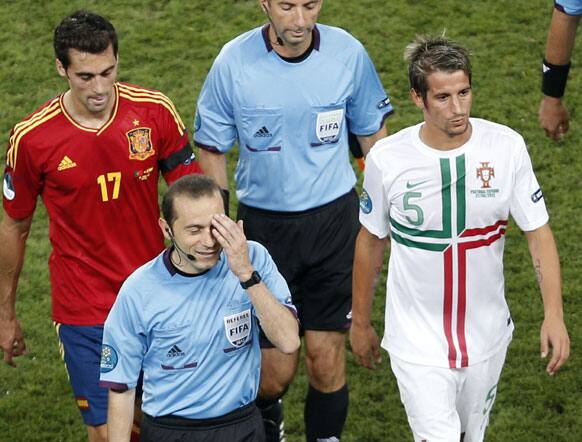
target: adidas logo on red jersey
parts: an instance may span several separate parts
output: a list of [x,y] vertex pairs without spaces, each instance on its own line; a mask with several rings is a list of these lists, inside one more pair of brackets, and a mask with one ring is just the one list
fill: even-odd
[[58,171],[60,171],[72,168],[77,166],[78,165],[67,156],[64,156],[64,157],[59,164],[58,169]]

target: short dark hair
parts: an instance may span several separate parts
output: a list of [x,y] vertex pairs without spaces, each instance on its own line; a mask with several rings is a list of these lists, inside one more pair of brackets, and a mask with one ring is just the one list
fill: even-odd
[[443,36],[434,37],[428,36],[418,36],[413,42],[406,47],[404,57],[409,63],[408,71],[410,86],[425,101],[427,96],[428,88],[427,77],[436,71],[451,72],[462,70],[467,76],[471,85],[472,70],[470,60],[470,54],[468,50]]
[[211,197],[215,195],[221,199],[221,190],[217,183],[211,178],[205,175],[193,174],[182,177],[174,182],[168,189],[163,198],[162,203],[162,214],[167,223],[171,227],[176,218],[174,207],[174,202],[177,197],[184,196],[195,200],[204,197]]
[[116,58],[118,53],[118,41],[115,29],[111,23],[105,18],[94,13],[84,10],[79,10],[64,18],[54,31],[54,41],[53,43],[56,56],[66,70],[70,66],[69,49],[74,49],[93,54],[97,54],[105,51],[111,44],[113,47],[113,51]]

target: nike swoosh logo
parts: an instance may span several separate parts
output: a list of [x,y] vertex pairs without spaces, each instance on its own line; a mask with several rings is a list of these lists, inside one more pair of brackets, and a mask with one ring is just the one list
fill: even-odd
[[429,181],[430,180],[427,180],[416,183],[413,184],[409,182],[408,181],[406,185],[407,189],[411,189],[419,186]]

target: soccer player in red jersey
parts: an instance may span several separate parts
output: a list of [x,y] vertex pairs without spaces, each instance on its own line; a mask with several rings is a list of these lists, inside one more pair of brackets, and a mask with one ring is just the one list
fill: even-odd
[[201,172],[192,151],[185,128],[172,102],[162,93],[116,81],[118,62],[118,44],[115,29],[105,18],[86,11],[78,11],[65,18],[54,32],[57,73],[68,81],[69,90],[49,101],[15,127],[10,134],[3,188],[4,215],[0,224],[0,331],[0,346],[7,364],[14,365],[13,358],[25,353],[25,340],[15,313],[16,289],[37,197],[41,196],[48,212],[50,227],[49,236],[53,249],[49,261],[52,296],[52,317],[56,324],[72,386],[86,425],[90,441],[106,441],[107,390],[98,388],[102,327],[122,283],[133,270],[154,257],[164,248],[163,238],[157,224],[159,215],[157,186],[160,171],[169,184],[183,175]]

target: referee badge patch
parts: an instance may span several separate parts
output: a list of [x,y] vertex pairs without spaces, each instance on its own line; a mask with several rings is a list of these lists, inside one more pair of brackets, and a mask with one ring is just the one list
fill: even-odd
[[106,344],[102,344],[102,350],[100,366],[100,373],[107,373],[113,370],[116,366],[118,362],[118,358],[116,350],[112,347]]
[[335,142],[339,136],[344,114],[344,109],[337,109],[325,112],[321,112],[317,114],[316,129],[316,135],[319,141],[323,144]]
[[252,323],[251,320],[251,309],[246,310],[230,315],[224,317],[224,323],[226,336],[229,342],[235,347],[241,347],[245,345],[250,336]]
[[365,189],[362,189],[362,192],[360,196],[360,208],[364,214],[369,214],[372,210],[372,201],[369,195]]

